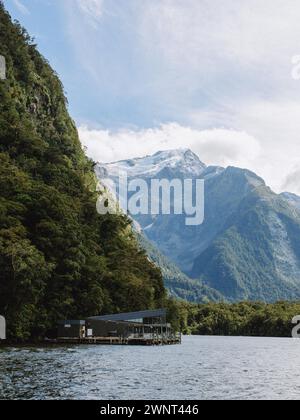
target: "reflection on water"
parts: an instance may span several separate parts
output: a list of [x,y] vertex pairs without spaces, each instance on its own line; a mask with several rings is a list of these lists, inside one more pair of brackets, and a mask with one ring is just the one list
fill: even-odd
[[175,399],[300,399],[300,340],[284,339],[201,337],[185,337],[181,346],[150,347],[134,347],[88,346],[33,348],[0,348],[0,399]]

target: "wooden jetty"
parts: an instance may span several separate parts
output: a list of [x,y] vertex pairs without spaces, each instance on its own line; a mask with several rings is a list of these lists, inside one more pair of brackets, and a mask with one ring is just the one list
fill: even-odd
[[139,337],[141,338],[133,338],[111,337],[104,337],[82,338],[74,338],[62,337],[52,341],[52,343],[65,344],[70,344],[93,345],[117,345],[148,346],[172,345],[176,345],[181,344],[181,338],[182,337],[178,336],[173,338],[161,339],[155,338],[155,339]]

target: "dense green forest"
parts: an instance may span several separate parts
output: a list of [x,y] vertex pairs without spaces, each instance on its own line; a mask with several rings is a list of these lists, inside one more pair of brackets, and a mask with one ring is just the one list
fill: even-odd
[[38,52],[33,40],[17,22],[13,23],[0,2],[0,54],[5,57],[7,65],[7,80],[0,80],[0,313],[7,318],[9,338],[19,340],[41,337],[55,328],[58,319],[79,318],[105,313],[159,307],[165,304],[166,294],[160,272],[140,249],[133,235],[129,220],[123,215],[101,216],[96,213],[96,184],[92,162],[87,159],[81,147],[76,128],[67,111],[67,103],[61,82],[46,60]]
[[243,302],[234,304],[224,303],[211,303],[199,305],[195,305],[184,302],[174,302],[172,312],[174,318],[173,321],[185,334],[202,335],[238,336],[277,337],[291,337],[291,332],[293,327],[292,320],[295,316],[300,315],[300,302],[278,302],[274,304],[269,304],[258,302]]
[[147,239],[145,235],[137,233],[137,239],[142,248],[146,250],[148,256],[161,270],[165,286],[172,297],[194,303],[203,303],[224,301],[225,297],[213,289],[207,286],[200,280],[194,280],[185,275],[177,266],[164,255],[159,250],[151,241]]

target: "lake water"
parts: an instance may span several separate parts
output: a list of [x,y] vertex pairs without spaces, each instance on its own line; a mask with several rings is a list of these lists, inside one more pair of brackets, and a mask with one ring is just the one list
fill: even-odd
[[0,348],[0,399],[8,399],[141,399],[296,399],[300,399],[300,340],[260,338],[187,337],[186,337],[181,346],[150,347],[86,346],[35,348]]

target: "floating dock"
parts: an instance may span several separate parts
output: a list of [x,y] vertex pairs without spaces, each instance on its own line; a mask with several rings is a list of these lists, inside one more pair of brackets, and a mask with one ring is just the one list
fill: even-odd
[[64,344],[90,345],[116,345],[147,346],[175,345],[181,344],[181,337],[182,336],[178,337],[162,339],[158,338],[147,338],[143,337],[135,338],[106,337],[80,338],[64,338],[62,337],[52,341],[53,343]]
[[76,320],[60,321],[58,329],[58,337],[55,342],[61,344],[83,344],[106,345],[127,345],[146,346],[169,345],[181,344],[181,334],[175,332],[167,321],[167,313],[165,309],[156,310],[101,316],[91,317],[85,320]]

